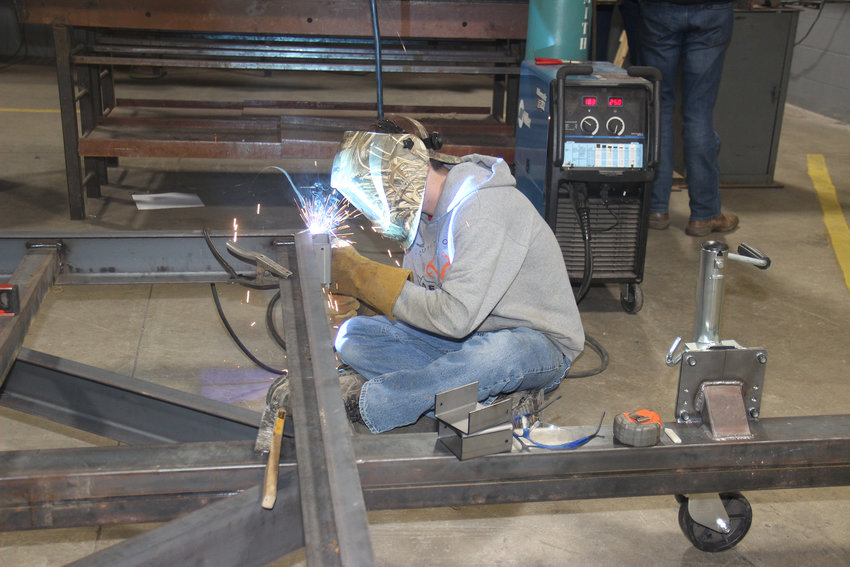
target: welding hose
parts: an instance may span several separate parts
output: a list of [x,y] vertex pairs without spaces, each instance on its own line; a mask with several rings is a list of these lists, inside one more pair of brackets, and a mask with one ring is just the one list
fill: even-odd
[[236,334],[226,317],[223,310],[215,283],[210,283],[211,292],[220,318],[230,336],[241,351],[253,362],[261,368],[271,373],[278,375],[283,375],[287,373],[287,370],[276,369],[262,362],[255,356],[250,351],[241,341]]
[[576,186],[569,184],[568,187],[570,198],[577,216],[585,249],[584,260],[583,277],[579,289],[576,294],[576,304],[581,303],[588,291],[591,283],[593,268],[593,259],[591,246],[590,209],[587,203],[587,193],[584,185]]
[[286,352],[286,343],[282,336],[278,332],[274,322],[274,309],[281,297],[281,293],[279,289],[269,302],[266,311],[266,324],[270,334],[277,344]]
[[376,77],[377,99],[377,118],[380,119],[384,117],[383,100],[382,71],[382,61],[379,26],[376,0],[371,0],[371,15],[376,57]]
[[606,370],[610,360],[609,354],[600,342],[593,337],[586,334],[585,337],[585,345],[591,348],[600,358],[600,365],[593,369],[585,371],[572,373],[572,366],[566,374],[565,378],[572,379],[585,378],[600,374]]
[[[576,303],[580,304],[588,292],[592,278],[593,264],[591,245],[590,209],[587,203],[587,193],[586,188],[583,184],[576,186],[570,183],[565,183],[579,223],[585,251],[584,258],[584,268],[583,277],[579,289],[576,293]],[[565,378],[583,378],[600,374],[606,370],[610,359],[608,352],[599,341],[589,335],[585,335],[585,345],[590,347],[600,358],[600,365],[596,368],[586,371],[573,373],[569,370]]]

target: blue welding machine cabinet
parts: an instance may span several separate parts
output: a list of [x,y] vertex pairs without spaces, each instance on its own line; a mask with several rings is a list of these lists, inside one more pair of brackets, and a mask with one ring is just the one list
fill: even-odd
[[620,284],[622,305],[626,311],[635,312],[643,305],[639,284],[643,277],[651,188],[658,156],[660,75],[654,68],[632,67],[627,71],[608,62],[559,65],[538,65],[525,60],[522,64],[516,129],[515,172],[518,189],[527,196],[552,228],[561,247],[571,280],[585,292],[591,282]]

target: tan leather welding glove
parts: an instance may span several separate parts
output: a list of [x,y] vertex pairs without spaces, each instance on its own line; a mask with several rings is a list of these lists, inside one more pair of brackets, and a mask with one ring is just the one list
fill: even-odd
[[351,246],[332,249],[332,282],[329,289],[330,293],[353,296],[373,307],[377,312],[391,318],[394,306],[406,281],[412,281],[412,271],[386,265],[363,257]]
[[350,296],[339,294],[328,294],[328,314],[329,320],[332,325],[339,325],[348,319],[358,315],[358,310],[360,307],[360,302],[355,298]]

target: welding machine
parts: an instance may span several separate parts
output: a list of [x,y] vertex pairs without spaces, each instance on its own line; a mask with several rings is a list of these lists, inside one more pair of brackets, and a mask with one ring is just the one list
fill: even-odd
[[643,277],[651,188],[659,153],[660,75],[655,68],[633,67],[627,70],[607,62],[595,62],[584,64],[540,65],[525,60],[521,72],[515,155],[515,173],[518,188],[529,198],[553,230],[560,245],[572,284],[580,286],[575,296],[580,302],[592,282],[620,284],[622,306],[627,312],[636,313],[643,305],[643,295],[639,285]]

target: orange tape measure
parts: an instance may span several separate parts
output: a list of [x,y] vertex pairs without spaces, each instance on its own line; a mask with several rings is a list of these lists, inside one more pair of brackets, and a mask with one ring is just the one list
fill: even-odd
[[640,409],[619,414],[615,417],[613,430],[615,439],[624,444],[637,447],[646,447],[659,443],[662,426],[662,421],[658,413],[647,409]]

